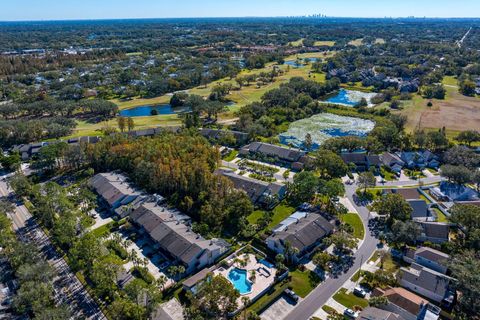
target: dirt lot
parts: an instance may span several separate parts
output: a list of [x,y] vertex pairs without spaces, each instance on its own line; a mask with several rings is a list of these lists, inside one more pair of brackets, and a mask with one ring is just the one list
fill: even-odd
[[418,128],[427,129],[446,127],[447,131],[454,132],[462,131],[472,129],[478,129],[480,126],[480,98],[476,97],[466,97],[457,92],[457,88],[447,87],[447,98],[444,100],[432,100],[433,106],[427,107],[428,100],[415,95],[413,100],[406,103],[404,109],[400,112],[408,116],[407,130],[412,131]]

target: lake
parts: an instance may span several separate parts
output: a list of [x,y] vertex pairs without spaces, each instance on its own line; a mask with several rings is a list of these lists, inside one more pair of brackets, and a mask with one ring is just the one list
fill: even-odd
[[311,135],[313,143],[312,150],[318,149],[325,140],[335,137],[353,136],[364,137],[374,128],[375,124],[373,121],[352,117],[342,116],[329,113],[321,113],[308,118],[299,120],[294,122],[289,125],[289,129],[285,132],[279,135],[279,139],[282,144],[288,145],[292,145],[298,148],[304,148],[304,142],[307,132]]
[[158,115],[167,115],[183,113],[189,110],[186,108],[173,108],[167,104],[166,105],[146,106],[141,106],[128,109],[121,110],[119,113],[120,116],[125,117],[135,117],[148,116],[152,116],[151,111],[155,109],[158,113]]
[[[291,66],[295,68],[299,68],[304,67],[307,65],[303,64],[305,61],[305,59],[301,59],[302,63],[298,65],[296,60],[288,60],[283,63],[290,66]],[[310,62],[311,63],[315,62],[321,58],[308,58]]]
[[372,98],[378,94],[374,93],[369,93],[358,91],[349,90],[341,89],[337,94],[327,99],[325,102],[347,106],[351,106],[351,107],[355,106],[360,102],[362,98],[366,99],[369,106],[374,106],[371,102]]

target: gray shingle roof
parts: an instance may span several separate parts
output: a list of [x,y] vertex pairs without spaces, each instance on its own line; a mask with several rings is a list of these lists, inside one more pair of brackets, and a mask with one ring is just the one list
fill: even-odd
[[290,162],[295,162],[299,161],[301,157],[303,157],[306,153],[298,149],[288,148],[260,142],[254,142],[244,148],[250,152],[259,153],[269,156],[275,156],[282,160]]
[[431,261],[438,262],[436,263],[442,264],[446,262],[449,258],[450,256],[447,254],[429,247],[421,247],[416,250],[415,255],[418,256],[422,257]]
[[445,296],[448,291],[448,286],[452,278],[449,277],[441,273],[422,266],[418,264],[413,263],[410,268],[401,268],[402,274],[402,281],[406,281],[416,286],[424,289],[434,293],[441,296]]

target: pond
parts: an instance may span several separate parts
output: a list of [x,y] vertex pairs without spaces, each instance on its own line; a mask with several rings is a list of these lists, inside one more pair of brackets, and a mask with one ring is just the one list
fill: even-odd
[[173,108],[167,104],[166,105],[146,106],[141,106],[128,109],[121,110],[119,113],[120,116],[125,117],[135,117],[148,116],[152,116],[152,110],[156,110],[158,115],[167,115],[183,113],[189,110],[186,108]]
[[377,95],[376,93],[369,93],[358,91],[349,90],[341,89],[338,94],[327,99],[326,102],[336,104],[347,106],[354,106],[358,104],[364,97],[367,101],[369,107],[373,106],[371,99]]
[[352,117],[343,116],[327,113],[321,113],[306,119],[299,120],[290,124],[288,131],[285,132],[279,135],[280,143],[287,145],[292,145],[298,148],[305,149],[304,143],[305,137],[308,133],[311,135],[313,144],[311,148],[313,150],[318,149],[323,142],[328,139],[334,137],[352,136],[365,137],[374,128],[375,124],[373,121]]
[[[291,66],[295,68],[301,68],[306,66],[305,61],[305,59],[300,59],[302,62],[299,64],[297,64],[297,60],[288,60],[283,63],[290,66]],[[307,58],[309,59],[309,63],[311,63],[315,62],[321,58]]]

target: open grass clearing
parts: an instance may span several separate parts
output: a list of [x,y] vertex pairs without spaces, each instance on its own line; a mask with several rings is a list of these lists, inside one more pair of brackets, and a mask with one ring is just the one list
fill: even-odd
[[363,239],[365,235],[365,230],[363,224],[359,215],[355,213],[346,213],[348,214],[344,214],[340,215],[340,220],[353,228],[353,236],[358,239]]
[[298,270],[294,270],[296,271],[290,272],[291,279],[289,285],[295,293],[299,295],[300,297],[305,298],[321,281],[317,274],[309,270],[303,271]]
[[314,46],[326,46],[331,47],[335,45],[335,41],[332,41],[324,40],[322,41],[316,41],[314,42]]
[[299,47],[303,46],[303,41],[304,39],[303,38],[295,41],[288,42],[290,43],[287,45],[294,47]]
[[348,44],[353,46],[357,46],[357,47],[362,45],[363,43],[363,38],[357,38],[359,39],[350,40],[352,41],[348,42]]
[[251,224],[256,224],[258,220],[264,216],[265,212],[266,211],[260,210],[255,210],[247,217],[247,221]]
[[293,207],[284,204],[280,204],[273,209],[273,213],[272,220],[268,227],[270,229],[274,227],[280,223],[282,221],[287,218],[297,210]]

